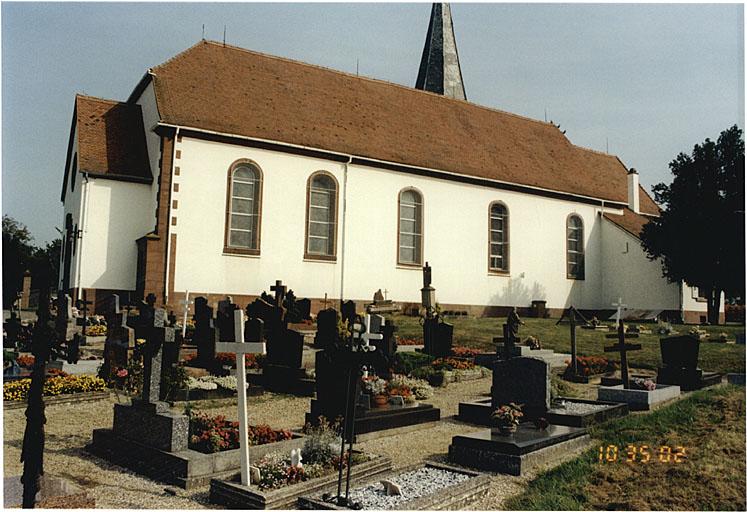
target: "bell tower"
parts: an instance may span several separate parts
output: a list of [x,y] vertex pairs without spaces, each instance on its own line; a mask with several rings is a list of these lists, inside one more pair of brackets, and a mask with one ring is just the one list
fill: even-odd
[[457,99],[466,100],[466,96],[457,52],[450,7],[449,3],[434,3],[432,7],[429,25],[415,88],[432,92]]

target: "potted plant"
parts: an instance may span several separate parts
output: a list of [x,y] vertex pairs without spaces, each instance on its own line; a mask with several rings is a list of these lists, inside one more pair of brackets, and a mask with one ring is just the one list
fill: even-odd
[[387,385],[386,380],[376,376],[371,377],[366,377],[362,379],[363,389],[364,393],[371,395],[373,397],[373,401],[376,407],[382,407],[388,403],[388,396],[386,395]]
[[523,413],[521,411],[522,405],[518,405],[514,403],[509,403],[511,404],[501,406],[501,407],[493,411],[491,417],[494,423],[498,428],[501,434],[506,436],[510,435],[516,431]]

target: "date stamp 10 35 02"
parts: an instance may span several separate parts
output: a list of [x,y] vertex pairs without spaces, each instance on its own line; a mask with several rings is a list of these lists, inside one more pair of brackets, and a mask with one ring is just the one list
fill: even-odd
[[682,446],[671,446],[663,445],[659,446],[639,445],[634,445],[630,444],[623,447],[615,445],[600,446],[598,453],[598,462],[601,464],[618,462],[647,464],[652,463],[677,464],[682,463],[687,461],[689,449]]

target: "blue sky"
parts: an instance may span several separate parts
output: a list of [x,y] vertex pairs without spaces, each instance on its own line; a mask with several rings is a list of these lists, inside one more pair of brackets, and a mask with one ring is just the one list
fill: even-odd
[[[744,126],[744,34],[742,5],[606,4],[456,4],[451,7],[467,98],[473,102],[538,119],[555,120],[574,144],[604,151],[609,139],[609,151],[640,172],[645,187],[671,180],[667,164],[679,153],[731,126]],[[359,60],[360,74],[410,86],[415,82],[430,12],[430,4],[302,4],[20,3],[2,2],[2,211],[27,224],[38,243],[53,239],[62,221],[60,190],[75,92],[124,101],[146,70],[199,41],[204,23],[206,39],[222,40],[224,24],[230,44],[354,73]]]

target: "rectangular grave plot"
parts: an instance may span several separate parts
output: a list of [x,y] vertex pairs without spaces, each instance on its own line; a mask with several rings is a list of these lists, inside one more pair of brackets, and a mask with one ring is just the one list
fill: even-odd
[[[188,489],[208,485],[211,479],[235,473],[240,467],[239,449],[211,453],[204,453],[189,449],[177,452],[168,452],[151,447],[133,440],[122,438],[109,429],[96,429],[93,433],[93,442],[85,447],[87,451],[112,463],[132,470],[153,479]],[[294,448],[303,447],[304,435],[295,433],[292,439],[263,445],[249,446],[250,459],[255,461],[272,451],[289,452]]]
[[458,406],[458,411],[457,420],[473,424],[489,426],[491,423],[491,415],[492,411],[491,398],[486,398],[465,402],[460,402]]
[[652,391],[632,389],[624,389],[622,385],[612,386],[600,386],[598,389],[598,399],[603,401],[618,402],[628,404],[629,408],[634,411],[643,410],[650,410],[657,405],[676,398],[680,395],[680,390],[679,386],[657,384],[656,389]]
[[518,476],[539,465],[551,464],[568,454],[589,445],[590,439],[585,429],[552,425],[545,431],[537,431],[532,427],[520,425],[518,431],[511,436],[504,437],[494,433],[489,429],[454,437],[449,448],[449,461],[464,466]]
[[[384,478],[391,479],[404,473],[408,473],[424,467],[438,469],[469,476],[468,480],[445,487],[423,496],[397,502],[393,507],[386,508],[386,510],[460,510],[488,493],[490,485],[490,475],[441,463],[426,462],[426,464],[418,463],[399,469],[397,473],[366,480],[359,488],[376,483]],[[305,496],[298,499],[298,508],[306,510],[349,510],[345,508],[332,503],[325,502],[318,495],[311,497]]]
[[[551,407],[547,414],[546,418],[551,424],[575,427],[588,427],[589,425],[601,423],[608,420],[624,416],[629,414],[629,408],[627,404],[622,403],[587,400],[574,398],[560,397],[559,400],[563,400],[570,405],[571,410],[564,410],[560,408]],[[581,411],[572,411],[574,404],[578,405]],[[588,411],[583,411],[585,405],[590,406]]]
[[[211,503],[221,505],[231,509],[290,509],[295,506],[299,497],[309,495],[320,495],[326,492],[334,492],[336,489],[338,474],[336,472],[322,477],[278,488],[263,491],[254,486],[242,486],[237,472],[227,479],[211,479],[209,498]],[[389,458],[381,456],[375,456],[370,460],[353,466],[351,472],[351,482],[358,482],[364,479],[387,473],[392,470],[392,464]]]

